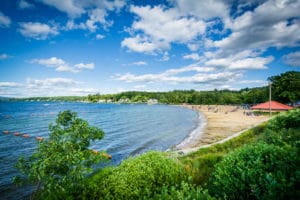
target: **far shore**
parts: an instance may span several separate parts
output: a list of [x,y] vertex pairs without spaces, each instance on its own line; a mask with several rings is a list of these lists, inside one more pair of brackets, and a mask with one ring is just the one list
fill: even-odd
[[248,129],[256,126],[269,119],[269,115],[263,115],[257,116],[253,115],[251,110],[246,110],[240,106],[218,105],[183,105],[183,107],[195,110],[199,112],[199,115],[204,117],[202,120],[204,124],[204,127],[196,129],[194,133],[176,147],[177,151],[184,153],[187,153],[195,151],[200,148],[206,147],[216,143],[224,141],[227,138],[231,138],[236,136]]

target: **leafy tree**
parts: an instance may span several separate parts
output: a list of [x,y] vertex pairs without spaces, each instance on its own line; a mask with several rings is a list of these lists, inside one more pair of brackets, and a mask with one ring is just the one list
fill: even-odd
[[274,99],[282,102],[287,103],[291,102],[294,103],[298,100],[300,99],[300,72],[294,71],[289,71],[279,75],[270,77],[269,79],[272,83],[272,91],[273,95],[272,95]]
[[16,177],[14,181],[29,181],[30,183],[37,184],[38,197],[45,199],[64,199],[79,192],[80,192],[84,178],[93,171],[92,166],[95,163],[104,159],[102,155],[96,154],[88,148],[91,140],[101,139],[104,134],[102,130],[98,128],[89,126],[87,122],[77,117],[77,114],[68,110],[59,113],[55,124],[49,126],[50,132],[51,132],[49,138],[39,142],[38,147],[35,153],[27,159],[21,157],[16,167],[23,173],[23,177]]

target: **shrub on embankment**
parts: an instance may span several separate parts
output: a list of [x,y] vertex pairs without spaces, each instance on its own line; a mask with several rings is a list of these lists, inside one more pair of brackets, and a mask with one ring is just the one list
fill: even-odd
[[180,163],[174,159],[167,157],[164,153],[152,151],[136,157],[125,160],[118,166],[105,169],[96,174],[88,180],[84,198],[91,199],[132,199],[149,198],[159,194],[167,188],[178,187],[180,183],[188,180],[188,177],[184,169]]

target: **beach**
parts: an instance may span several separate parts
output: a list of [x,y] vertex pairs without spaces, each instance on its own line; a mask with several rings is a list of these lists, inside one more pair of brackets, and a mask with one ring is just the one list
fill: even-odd
[[202,147],[211,146],[209,145],[214,144],[236,136],[248,129],[256,126],[269,119],[269,115],[263,115],[257,116],[252,113],[251,110],[247,110],[240,106],[218,105],[183,105],[183,107],[195,110],[199,112],[199,119],[202,124],[191,133],[186,139],[176,146],[176,149],[184,153],[192,152]]

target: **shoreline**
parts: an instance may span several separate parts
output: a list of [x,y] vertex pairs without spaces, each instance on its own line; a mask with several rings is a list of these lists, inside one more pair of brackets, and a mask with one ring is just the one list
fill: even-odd
[[239,135],[245,131],[258,125],[268,120],[269,116],[254,116],[251,110],[247,110],[240,106],[222,105],[191,105],[183,104],[182,107],[194,110],[198,112],[199,118],[198,126],[188,135],[185,139],[175,146],[174,150],[181,153],[186,153],[193,152],[201,148],[207,147],[212,145],[218,143],[224,142],[230,139]]
[[[179,143],[176,145],[174,149],[177,150],[181,150],[187,148],[191,146],[197,145],[197,141],[201,136],[207,125],[207,119],[205,115],[202,112],[196,111],[198,116],[197,117],[197,124],[195,128]],[[185,106],[182,107],[186,108]],[[189,107],[188,109],[190,109]]]

